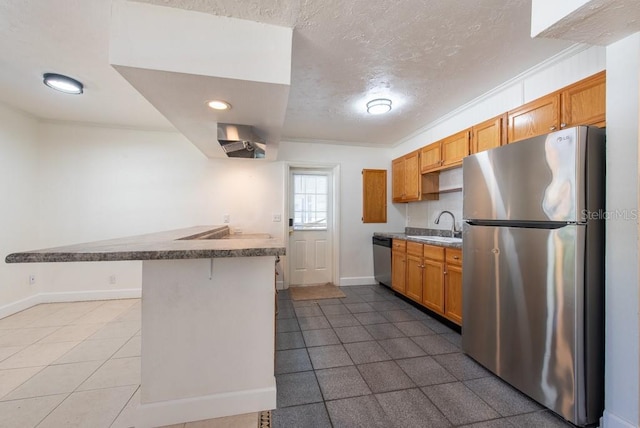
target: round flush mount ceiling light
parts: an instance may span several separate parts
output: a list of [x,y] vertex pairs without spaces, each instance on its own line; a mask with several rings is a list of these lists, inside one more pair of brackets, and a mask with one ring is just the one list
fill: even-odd
[[367,104],[367,111],[369,114],[376,115],[384,114],[390,111],[392,107],[392,101],[388,99],[384,98],[379,98],[369,101]]
[[207,103],[209,107],[215,110],[227,110],[231,108],[231,106],[228,102],[221,100],[212,100]]
[[65,93],[72,94],[83,94],[83,84],[75,79],[60,74],[52,73],[45,73],[43,76],[43,81],[45,85],[51,88]]

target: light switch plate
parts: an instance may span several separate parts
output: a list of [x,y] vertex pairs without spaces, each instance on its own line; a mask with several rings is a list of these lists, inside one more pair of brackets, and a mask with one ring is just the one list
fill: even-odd
[[281,214],[274,214],[273,217],[273,222],[281,222]]

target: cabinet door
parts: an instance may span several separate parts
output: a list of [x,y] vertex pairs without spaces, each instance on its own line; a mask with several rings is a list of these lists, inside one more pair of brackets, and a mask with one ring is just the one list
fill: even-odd
[[472,129],[471,145],[470,150],[472,154],[498,147],[503,144],[503,139],[506,140],[503,130],[506,124],[506,115],[501,115],[501,116],[491,119],[474,126]]
[[423,290],[422,303],[428,308],[438,313],[443,314],[444,312],[444,294],[443,285],[444,269],[444,263],[442,262],[425,259],[424,261],[423,278]]
[[447,264],[445,274],[445,316],[458,325],[462,325],[462,270],[461,266]]
[[392,288],[396,291],[402,294],[405,294],[406,264],[406,253],[398,251],[392,251]]
[[363,214],[362,219],[363,223],[387,223],[387,170],[364,169],[362,172],[363,186]]
[[448,167],[456,165],[461,165],[463,158],[469,154],[470,130],[466,130],[445,138],[441,142],[442,167]]
[[402,202],[404,195],[405,168],[404,158],[399,158],[392,161],[392,198],[393,202]]
[[420,200],[421,194],[421,184],[420,161],[420,154],[418,150],[405,156],[405,178],[404,201],[416,201]]
[[561,128],[582,125],[593,125],[604,127],[606,115],[606,75],[604,71],[581,81],[564,89],[561,94],[562,113]]
[[421,162],[420,169],[422,173],[433,171],[440,169],[441,165],[441,142],[437,142],[422,148],[420,152]]
[[560,117],[560,96],[556,93],[539,99],[526,104],[517,109],[513,110],[508,113],[508,142],[512,143],[516,141],[548,133],[559,129]]
[[423,267],[423,261],[422,257],[414,256],[416,255],[407,254],[407,265],[406,288],[406,296],[418,302],[422,302],[422,289]]

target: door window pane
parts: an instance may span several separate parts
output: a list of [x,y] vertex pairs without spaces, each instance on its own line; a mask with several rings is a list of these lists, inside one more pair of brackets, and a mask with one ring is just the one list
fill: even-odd
[[294,222],[293,226],[295,230],[327,230],[327,204],[328,180],[326,175],[298,174],[294,174],[294,187],[293,191],[294,195]]

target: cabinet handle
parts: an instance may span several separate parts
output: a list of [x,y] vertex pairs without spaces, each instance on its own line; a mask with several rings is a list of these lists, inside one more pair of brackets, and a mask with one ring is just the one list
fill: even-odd
[[556,129],[556,126],[554,125],[549,128],[552,132],[553,131]]
[[562,128],[564,128],[568,125],[565,123],[561,123],[560,126]]
[[459,256],[453,256],[453,259],[458,260],[459,258]]

